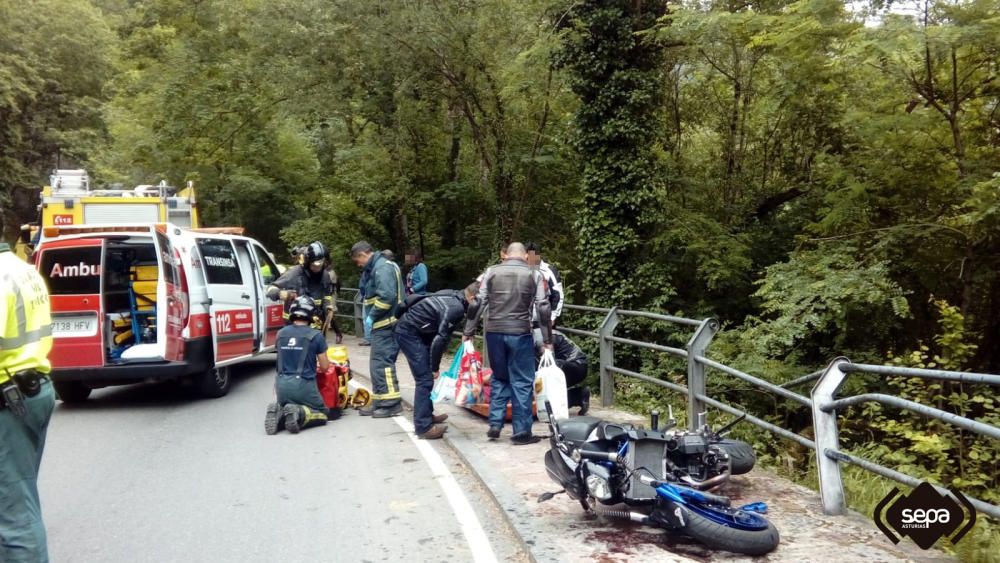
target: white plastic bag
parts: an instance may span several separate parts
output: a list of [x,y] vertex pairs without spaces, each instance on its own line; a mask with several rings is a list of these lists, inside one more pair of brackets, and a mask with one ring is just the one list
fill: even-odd
[[536,372],[536,380],[535,384],[537,412],[540,420],[547,420],[547,413],[545,409],[545,401],[549,402],[554,418],[559,420],[568,418],[568,402],[565,373],[556,365],[552,350],[546,350],[543,354]]
[[450,368],[445,372],[440,374],[433,387],[430,398],[435,403],[449,403],[454,404],[457,392],[457,381],[461,359],[463,354],[460,350],[454,357]]

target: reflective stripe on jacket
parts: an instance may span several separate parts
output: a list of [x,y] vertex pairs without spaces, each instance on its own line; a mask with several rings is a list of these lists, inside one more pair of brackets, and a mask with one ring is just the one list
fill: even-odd
[[52,325],[48,291],[43,279],[34,268],[9,251],[0,251],[0,380],[7,380],[7,370],[12,374],[27,369],[34,369],[42,373],[48,373],[52,370],[48,357],[52,347]]

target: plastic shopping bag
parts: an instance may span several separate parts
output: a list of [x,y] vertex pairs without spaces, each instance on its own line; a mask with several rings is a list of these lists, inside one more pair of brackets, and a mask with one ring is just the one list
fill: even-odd
[[568,418],[568,402],[565,373],[556,365],[552,350],[546,350],[543,354],[536,372],[535,388],[536,392],[536,402],[538,406],[538,415],[540,420],[547,419],[547,412],[544,407],[545,401],[549,402],[554,417],[558,420]]
[[470,346],[467,346],[461,358],[456,404],[468,407],[482,402],[483,396],[484,384],[490,380],[491,370],[483,367],[481,354]]
[[456,353],[451,365],[448,370],[440,374],[432,389],[431,396],[432,403],[455,403],[457,388],[457,381],[461,365],[462,353]]

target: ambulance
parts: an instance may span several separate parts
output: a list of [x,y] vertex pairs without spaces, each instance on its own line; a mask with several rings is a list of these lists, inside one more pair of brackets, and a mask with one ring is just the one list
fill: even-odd
[[201,395],[220,398],[230,390],[230,367],[274,350],[277,331],[283,327],[281,302],[267,298],[265,289],[279,273],[271,254],[257,241],[242,235],[242,229],[195,229],[164,222],[129,225],[74,225],[46,227],[34,257],[38,270],[49,284],[53,320],[52,381],[61,400],[68,403],[85,401],[93,389],[139,382],[178,379],[191,381]]

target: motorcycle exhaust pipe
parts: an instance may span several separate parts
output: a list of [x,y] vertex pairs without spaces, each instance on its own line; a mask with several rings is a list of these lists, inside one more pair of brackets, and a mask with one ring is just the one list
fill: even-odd
[[641,513],[625,510],[606,510],[595,507],[595,512],[601,516],[605,517],[632,521],[643,524],[647,523],[649,516]]
[[687,485],[698,490],[708,490],[717,487],[725,482],[730,478],[731,474],[729,470],[727,470],[722,473],[712,478],[701,481],[697,481],[689,476],[684,476],[681,480]]

